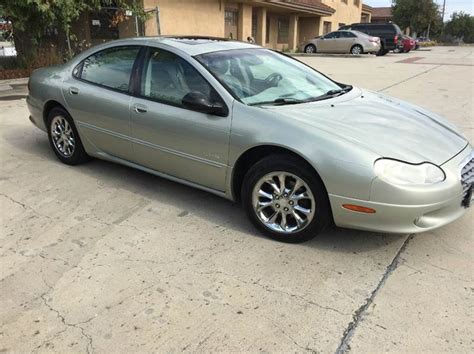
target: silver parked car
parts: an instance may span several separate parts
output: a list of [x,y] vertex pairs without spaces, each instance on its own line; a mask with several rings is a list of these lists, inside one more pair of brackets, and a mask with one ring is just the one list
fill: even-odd
[[285,242],[300,242],[312,238],[331,222],[343,227],[399,233],[422,232],[442,226],[460,217],[471,204],[474,175],[473,149],[455,126],[433,113],[385,95],[338,83],[291,57],[247,43],[194,37],[160,37],[121,40],[104,44],[86,51],[64,65],[37,70],[31,76],[27,101],[33,123],[47,133],[53,151],[62,162],[73,166],[94,157],[119,163],[211,192],[234,201],[241,201],[253,223],[268,236]]
[[318,52],[323,53],[348,53],[356,55],[366,53],[377,53],[380,49],[381,43],[380,38],[371,36],[354,30],[340,30],[338,31],[331,32],[323,36],[317,37],[309,41],[300,44],[299,49],[300,52],[310,53],[314,53]]

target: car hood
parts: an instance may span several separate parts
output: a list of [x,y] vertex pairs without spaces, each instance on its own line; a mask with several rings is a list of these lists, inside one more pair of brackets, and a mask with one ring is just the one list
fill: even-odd
[[381,94],[354,88],[351,92],[333,99],[303,104],[280,106],[270,106],[271,110],[285,118],[295,120],[314,128],[316,137],[318,130],[324,131],[363,147],[381,156],[397,159],[413,163],[430,162],[441,165],[462,150],[467,144],[467,140],[454,125],[433,113],[426,111],[421,108]]

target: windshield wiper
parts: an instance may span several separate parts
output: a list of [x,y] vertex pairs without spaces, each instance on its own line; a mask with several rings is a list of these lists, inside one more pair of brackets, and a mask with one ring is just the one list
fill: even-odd
[[274,99],[276,100],[252,103],[248,104],[251,106],[264,105],[283,105],[298,104],[318,101],[335,97],[346,93],[352,90],[353,86],[348,85],[343,88],[330,90],[324,94],[320,96],[307,99],[299,99],[288,97],[281,97]]
[[283,105],[298,104],[307,102],[307,100],[302,100],[294,98],[287,98],[281,97],[271,101],[258,102],[249,104],[250,106],[261,105]]
[[353,86],[349,85],[348,85],[343,88],[330,90],[324,94],[313,99],[311,99],[312,102],[322,100],[336,97],[346,93],[352,90]]

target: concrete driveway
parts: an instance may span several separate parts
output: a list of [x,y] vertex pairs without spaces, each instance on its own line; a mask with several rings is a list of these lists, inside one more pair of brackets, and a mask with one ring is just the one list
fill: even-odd
[[[31,125],[24,99],[0,100],[0,188],[1,222],[0,245],[0,352],[195,352],[224,351],[279,352],[473,352],[473,260],[473,209],[459,221],[436,231],[418,235],[387,235],[332,228],[316,239],[305,244],[291,245],[274,242],[257,235],[239,207],[212,195],[128,168],[97,160],[77,168],[60,164],[49,147],[46,135]],[[443,48],[406,54],[356,58],[306,57],[302,60],[340,81],[380,91],[421,105],[443,115],[460,126],[473,142],[474,48]]]

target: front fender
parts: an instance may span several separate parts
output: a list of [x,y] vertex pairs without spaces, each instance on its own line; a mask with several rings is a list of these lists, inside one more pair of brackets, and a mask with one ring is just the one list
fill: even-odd
[[329,194],[343,196],[365,200],[369,200],[372,181],[375,177],[373,169],[373,162],[381,156],[375,153],[344,139],[324,131],[318,130],[300,121],[289,119],[273,112],[259,107],[252,107],[237,103],[233,106],[233,120],[230,140],[229,165],[231,170],[242,154],[257,146],[275,146],[286,149],[297,154],[307,161],[319,174]]

